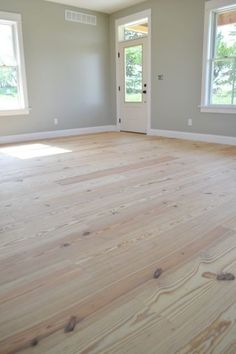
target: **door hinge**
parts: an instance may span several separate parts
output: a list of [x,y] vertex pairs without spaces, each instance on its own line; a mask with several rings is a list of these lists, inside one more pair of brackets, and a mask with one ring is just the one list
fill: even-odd
[[121,118],[119,118],[119,124],[121,124]]
[[118,87],[118,91],[121,91],[121,87],[119,85]]
[[120,58],[120,52],[118,52],[118,58]]

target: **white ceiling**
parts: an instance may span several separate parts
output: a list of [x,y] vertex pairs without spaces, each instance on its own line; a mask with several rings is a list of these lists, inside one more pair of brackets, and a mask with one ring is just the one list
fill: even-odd
[[68,5],[91,10],[102,12],[110,14],[114,12],[128,7],[145,1],[146,0],[45,0],[48,1]]

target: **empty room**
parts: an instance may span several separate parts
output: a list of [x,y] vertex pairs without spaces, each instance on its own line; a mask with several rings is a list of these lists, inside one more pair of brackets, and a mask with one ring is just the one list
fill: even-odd
[[236,0],[0,0],[0,354],[236,354]]

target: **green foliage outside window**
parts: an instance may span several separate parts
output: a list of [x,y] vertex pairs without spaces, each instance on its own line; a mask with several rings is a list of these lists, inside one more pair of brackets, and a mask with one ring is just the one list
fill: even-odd
[[228,33],[227,37],[223,35],[221,31],[217,32],[216,42],[215,55],[215,59],[213,65],[213,81],[212,104],[236,104],[236,23],[231,28],[230,32]]

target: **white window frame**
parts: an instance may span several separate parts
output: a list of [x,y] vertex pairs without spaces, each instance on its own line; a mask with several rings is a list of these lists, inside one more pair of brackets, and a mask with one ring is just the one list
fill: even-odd
[[17,63],[19,70],[19,86],[21,102],[19,109],[14,109],[0,110],[0,116],[7,116],[12,115],[10,116],[21,115],[26,115],[30,112],[28,99],[27,86],[26,74],[25,65],[24,50],[23,41],[22,22],[20,14],[4,12],[0,12],[0,22],[4,22],[13,24],[15,30],[14,37],[15,41],[14,46],[16,49],[16,55]]
[[212,50],[215,40],[215,31],[214,24],[215,14],[218,12],[229,9],[236,6],[236,0],[212,0],[206,1],[205,8],[205,14],[204,37],[203,62],[202,83],[201,108],[201,112],[217,113],[236,114],[236,105],[214,105],[210,104],[211,76],[211,64],[213,49]]

